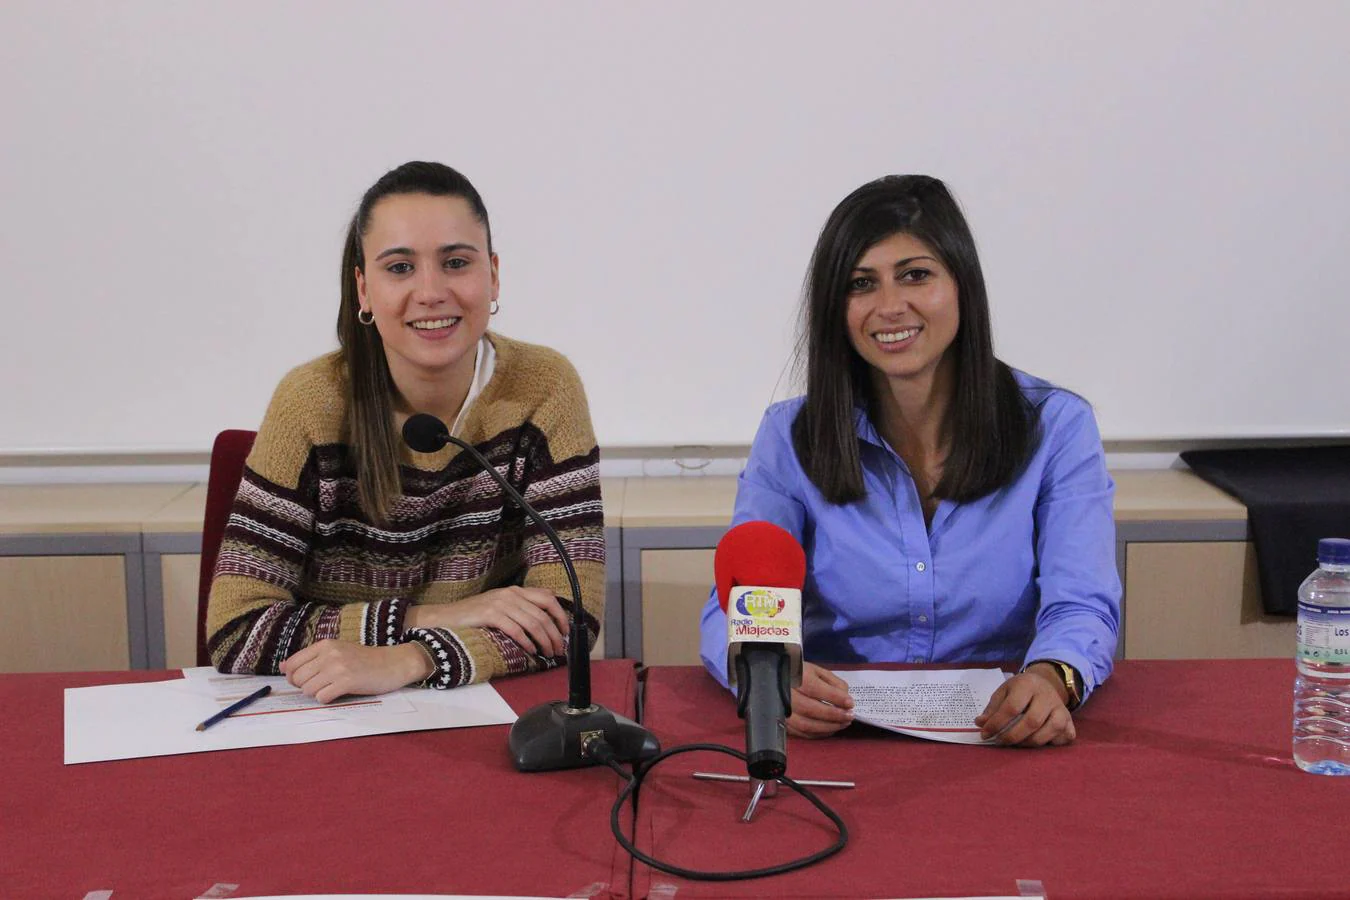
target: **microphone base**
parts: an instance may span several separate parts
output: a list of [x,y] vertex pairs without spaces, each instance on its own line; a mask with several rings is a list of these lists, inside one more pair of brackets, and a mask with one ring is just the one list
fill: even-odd
[[637,762],[652,758],[660,752],[659,742],[650,732],[638,724],[599,705],[592,705],[583,710],[574,710],[564,701],[554,701],[531,708],[512,725],[509,737],[509,748],[515,768],[523,772],[544,771],[597,765],[596,761],[583,752],[583,741],[598,732],[610,746],[619,762]]

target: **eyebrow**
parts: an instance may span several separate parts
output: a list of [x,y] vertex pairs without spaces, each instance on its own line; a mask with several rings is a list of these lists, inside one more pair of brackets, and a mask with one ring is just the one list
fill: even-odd
[[[926,255],[921,255],[902,259],[894,264],[893,268],[900,268],[916,261],[926,259],[936,262],[936,258]],[[851,271],[858,272],[872,272],[876,270],[869,267],[857,266]]]
[[[453,252],[471,251],[475,253],[479,252],[477,247],[469,243],[459,242],[441,246],[437,251],[438,255]],[[392,255],[403,255],[410,256],[414,255],[414,251],[406,247],[393,247],[383,251],[375,257],[376,261]]]

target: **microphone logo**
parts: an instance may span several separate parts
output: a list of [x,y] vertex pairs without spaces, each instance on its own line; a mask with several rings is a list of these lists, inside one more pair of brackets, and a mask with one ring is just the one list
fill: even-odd
[[734,654],[739,643],[749,641],[768,641],[801,647],[801,592],[797,589],[768,586],[740,586],[733,589],[728,608],[728,639],[730,651]]
[[742,593],[736,600],[736,609],[741,615],[758,618],[773,618],[779,615],[786,607],[786,601],[777,592],[763,588],[755,588]]

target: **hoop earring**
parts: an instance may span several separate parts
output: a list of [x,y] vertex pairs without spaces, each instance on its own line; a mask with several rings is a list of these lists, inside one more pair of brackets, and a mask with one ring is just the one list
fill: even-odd
[[500,309],[500,305],[497,299],[494,298],[491,302],[490,309],[490,315],[496,315]]
[[362,325],[371,326],[374,322],[373,312],[363,309],[359,309],[357,315],[358,320]]

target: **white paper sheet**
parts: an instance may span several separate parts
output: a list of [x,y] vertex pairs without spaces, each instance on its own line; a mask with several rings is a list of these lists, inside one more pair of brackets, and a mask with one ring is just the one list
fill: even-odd
[[272,745],[304,743],[397,732],[513,723],[518,717],[491,684],[477,684],[446,691],[406,688],[383,696],[389,703],[380,707],[333,708],[317,719],[306,714],[260,716],[238,721],[232,717],[200,733],[195,726],[220,709],[222,704],[200,675],[156,682],[65,689],[65,764],[69,764]]
[[991,696],[1009,675],[999,669],[963,669],[958,670],[881,671],[877,670],[842,670],[834,673],[849,684],[849,691],[854,701],[855,720],[900,733],[929,740],[973,744],[986,744],[973,720],[984,710]]
[[376,696],[349,696],[336,703],[322,704],[290,685],[283,676],[237,675],[219,673],[213,667],[197,667],[183,670],[184,678],[174,683],[177,688],[211,697],[221,709],[266,685],[271,687],[272,692],[211,728],[270,727],[276,724],[296,725],[329,720],[371,716],[415,713],[415,708],[405,692],[398,691]]

